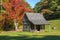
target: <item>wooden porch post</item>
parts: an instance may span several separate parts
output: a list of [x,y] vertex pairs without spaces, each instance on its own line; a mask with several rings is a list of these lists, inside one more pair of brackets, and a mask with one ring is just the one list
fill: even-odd
[[30,23],[28,29],[29,29],[29,33],[31,31],[30,28]]
[[34,31],[36,31],[36,25],[34,25]]
[[42,30],[44,33],[45,27],[45,25],[42,25]]

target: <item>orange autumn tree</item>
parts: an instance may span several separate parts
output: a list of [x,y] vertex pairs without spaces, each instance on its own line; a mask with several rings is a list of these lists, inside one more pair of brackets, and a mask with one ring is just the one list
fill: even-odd
[[31,10],[26,7],[26,2],[25,2],[22,0],[8,0],[8,2],[4,2],[3,0],[2,4],[3,6],[6,10],[6,12],[9,16],[8,17],[14,21],[15,29],[17,32],[18,28],[18,19],[19,21],[22,20],[23,16],[24,16],[24,12],[30,12]]

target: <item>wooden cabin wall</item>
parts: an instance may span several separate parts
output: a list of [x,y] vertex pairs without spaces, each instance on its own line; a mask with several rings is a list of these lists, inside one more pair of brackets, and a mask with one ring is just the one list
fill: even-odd
[[30,23],[26,15],[25,15],[23,19],[23,31],[30,31]]

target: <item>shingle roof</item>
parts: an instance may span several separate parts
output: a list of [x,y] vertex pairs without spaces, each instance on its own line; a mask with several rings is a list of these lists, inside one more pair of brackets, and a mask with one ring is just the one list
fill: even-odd
[[38,13],[26,13],[27,16],[30,22],[32,22],[34,24],[38,25],[45,24],[49,24],[49,22],[45,20],[45,19],[42,14]]

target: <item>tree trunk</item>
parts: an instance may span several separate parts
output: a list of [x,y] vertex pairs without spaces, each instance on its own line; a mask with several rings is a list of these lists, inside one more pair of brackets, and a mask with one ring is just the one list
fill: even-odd
[[18,31],[18,23],[15,18],[14,21],[15,31]]

